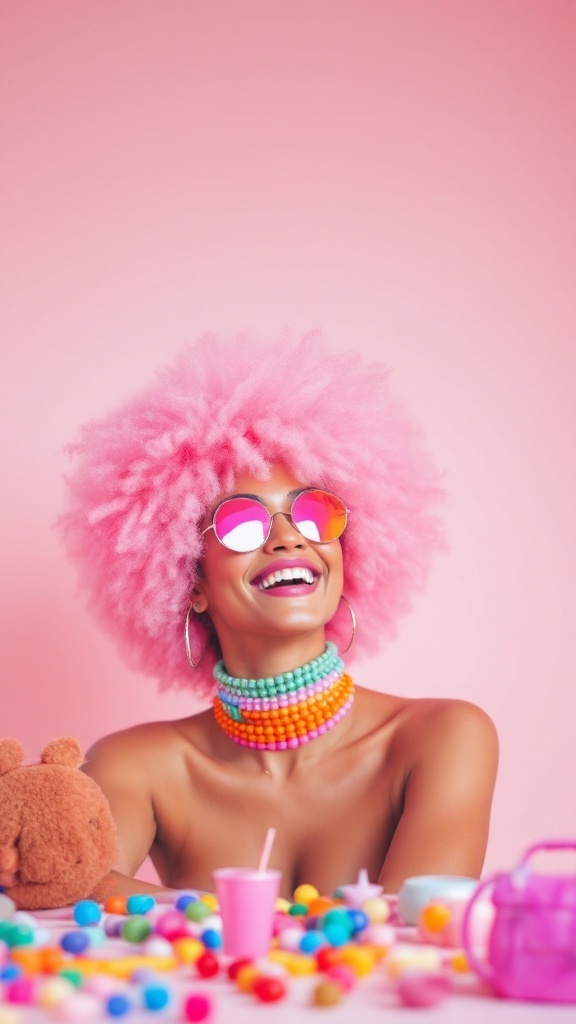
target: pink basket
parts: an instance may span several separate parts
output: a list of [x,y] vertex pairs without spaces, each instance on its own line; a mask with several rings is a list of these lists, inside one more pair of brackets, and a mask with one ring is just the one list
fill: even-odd
[[[557,840],[536,844],[528,849],[512,873],[494,875],[479,886],[466,910],[463,921],[463,943],[470,964],[482,978],[490,983],[499,995],[510,998],[553,1002],[576,1003],[576,876],[546,876],[531,872],[526,862],[536,850],[576,849],[576,841]],[[481,963],[470,941],[473,908],[478,898],[489,886],[493,886],[492,901],[496,910],[488,947],[488,963]]]

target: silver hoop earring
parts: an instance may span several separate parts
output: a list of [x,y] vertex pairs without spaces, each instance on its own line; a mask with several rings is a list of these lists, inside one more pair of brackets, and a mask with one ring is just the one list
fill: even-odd
[[350,615],[352,627],[352,633],[351,638],[346,648],[340,653],[344,654],[349,651],[353,644],[355,639],[357,626],[357,621],[355,613],[352,607],[347,599],[341,594],[340,600],[344,601],[348,609]]
[[202,659],[205,652],[203,650],[200,656],[195,662],[192,656],[189,632],[190,618],[191,611],[199,612],[202,606],[198,603],[191,603],[188,608],[185,621],[184,634],[184,639],[187,659],[192,670],[196,670]]

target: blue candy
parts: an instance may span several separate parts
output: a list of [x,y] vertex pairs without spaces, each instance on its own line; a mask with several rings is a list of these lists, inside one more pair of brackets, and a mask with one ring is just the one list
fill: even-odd
[[152,895],[139,894],[135,894],[130,896],[129,896],[126,902],[126,909],[129,914],[139,915],[144,914],[153,909],[157,903]]
[[96,924],[101,920],[102,914],[99,904],[92,900],[86,899],[77,902],[74,907],[73,916],[75,923],[80,926]]
[[125,996],[121,994],[111,996],[107,1001],[106,1006],[107,1013],[111,1016],[122,1016],[129,1012],[132,1008],[130,1000]]
[[143,989],[142,994],[145,1007],[150,1010],[155,1011],[164,1009],[168,1004],[170,1000],[170,992],[166,987],[159,985],[149,985]]
[[352,908],[347,911],[348,915],[352,922],[353,926],[352,934],[356,935],[365,929],[369,923],[369,917],[360,909]]
[[60,943],[61,947],[67,952],[74,954],[83,952],[90,945],[90,939],[83,931],[79,930],[65,933],[61,938]]
[[205,929],[201,934],[200,938],[207,949],[220,949],[222,946],[222,938],[218,931],[214,929]]
[[197,897],[190,894],[183,894],[175,901],[175,908],[180,911],[184,911],[189,904],[197,901]]
[[324,933],[317,930],[310,930],[305,933],[300,941],[300,951],[308,954],[316,952],[320,948],[327,945],[327,939]]
[[0,969],[0,981],[11,981],[23,976],[24,972],[22,968],[15,964],[8,964]]

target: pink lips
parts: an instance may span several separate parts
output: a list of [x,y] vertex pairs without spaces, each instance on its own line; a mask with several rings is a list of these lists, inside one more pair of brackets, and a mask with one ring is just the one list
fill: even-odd
[[317,566],[307,560],[297,559],[280,559],[269,564],[256,576],[251,581],[251,585],[257,588],[257,584],[266,576],[271,573],[285,569],[300,568],[307,568],[315,575],[313,584],[299,583],[257,591],[267,597],[280,597],[291,598],[309,595],[317,588],[321,574]]

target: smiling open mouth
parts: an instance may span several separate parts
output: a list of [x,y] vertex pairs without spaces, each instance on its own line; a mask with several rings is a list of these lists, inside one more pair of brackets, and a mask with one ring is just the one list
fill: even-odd
[[266,591],[286,587],[304,585],[309,586],[313,585],[318,576],[309,569],[304,567],[296,567],[294,568],[277,570],[268,574],[258,577],[252,581],[252,586],[259,590]]

